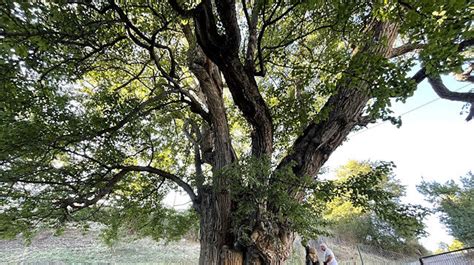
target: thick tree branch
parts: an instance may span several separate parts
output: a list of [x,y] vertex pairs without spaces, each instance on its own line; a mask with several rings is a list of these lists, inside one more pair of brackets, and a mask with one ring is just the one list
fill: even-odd
[[[470,121],[474,116],[474,93],[468,92],[463,93],[450,91],[443,83],[439,75],[431,76],[426,73],[426,68],[422,67],[411,79],[418,84],[428,77],[428,81],[433,89],[441,98],[450,100],[463,102],[470,103],[471,105],[469,113],[465,121]],[[460,81],[474,82],[474,77],[470,75],[473,70],[473,64],[471,63],[467,69],[461,74],[456,75],[456,79]],[[468,39],[463,41],[458,44],[458,51],[460,52],[464,51],[468,47],[474,46],[474,39]]]
[[251,17],[248,13],[246,4],[246,0],[242,0],[243,9],[246,16],[248,26],[249,30],[249,35],[247,44],[247,48],[245,61],[245,65],[246,69],[251,72],[256,72],[255,67],[254,56],[257,44],[257,28],[258,17],[260,10],[260,4],[256,3],[252,10]]
[[466,93],[450,91],[444,84],[441,79],[440,76],[428,76],[428,81],[431,85],[434,91],[437,93],[439,97],[453,101],[467,102],[469,103],[474,102],[474,93],[464,92]]
[[441,76],[428,76],[428,81],[434,90],[440,98],[446,99],[454,101],[466,102],[471,104],[470,110],[468,116],[466,117],[466,121],[470,121],[474,116],[474,93],[470,92],[463,92],[465,93],[451,91],[445,86],[440,77]]
[[190,69],[198,80],[205,101],[209,110],[210,124],[212,131],[210,135],[213,139],[212,156],[211,162],[214,170],[219,170],[231,163],[235,160],[235,155],[232,147],[229,126],[223,96],[223,84],[220,72],[216,65],[207,57],[199,46],[195,44],[195,40],[190,32],[189,27],[183,25],[183,29],[187,32],[186,37],[191,44],[188,53],[188,60]]
[[241,35],[239,26],[237,18],[237,14],[235,4],[235,0],[219,0],[221,1],[216,1],[216,5],[220,20],[224,26],[226,38],[226,42],[227,48],[229,52],[234,53],[234,52],[238,53],[240,45],[241,39]]
[[415,50],[422,49],[426,46],[425,44],[415,43],[410,43],[394,48],[391,53],[389,58],[394,58],[405,54],[411,52]]
[[375,120],[372,116],[368,115],[361,115],[357,120],[357,125],[360,126],[366,126],[370,123],[376,122],[375,121]]
[[[257,156],[265,155],[269,156],[272,152],[273,146],[273,129],[272,118],[267,105],[259,91],[253,72],[249,72],[241,62],[238,53],[238,44],[233,43],[231,46],[225,46],[227,42],[240,39],[240,32],[237,32],[238,28],[235,16],[235,5],[234,1],[228,0],[219,4],[217,8],[221,10],[219,13],[220,18],[227,27],[226,34],[223,36],[218,33],[215,23],[216,19],[212,11],[212,1],[205,0],[198,6],[194,17],[196,28],[196,38],[200,46],[208,58],[210,58],[219,68],[222,72],[224,76],[235,103],[243,113],[244,117],[252,125],[252,153]],[[230,10],[223,10],[226,8]]]
[[412,77],[411,79],[417,83],[415,84],[418,84],[422,82],[427,76],[426,72],[426,68],[424,67],[422,68],[413,76]]
[[[332,152],[340,145],[353,128],[361,122],[360,118],[364,108],[369,100],[370,96],[367,90],[371,84],[364,80],[364,78],[355,78],[350,75],[345,75],[338,84],[338,91],[330,97],[323,108],[320,112],[328,117],[320,121],[310,123],[304,131],[302,135],[296,140],[292,147],[291,153],[286,156],[281,162],[277,168],[280,169],[291,166],[295,174],[299,176],[314,176],[320,168],[327,160]],[[398,27],[396,24],[380,22],[374,20],[369,24],[365,30],[368,34],[372,34],[375,40],[386,38],[388,42],[386,46],[375,43],[369,43],[364,46],[358,47],[351,60],[351,64],[359,66],[365,61],[365,56],[372,56],[375,54],[388,58],[391,53],[392,46],[398,34]]]

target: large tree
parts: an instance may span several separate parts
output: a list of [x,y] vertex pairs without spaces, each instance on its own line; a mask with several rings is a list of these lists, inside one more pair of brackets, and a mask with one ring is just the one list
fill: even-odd
[[[467,1],[359,1],[279,0],[125,1],[77,1],[62,3],[43,1],[4,1],[0,6],[0,54],[1,84],[0,125],[1,215],[2,233],[10,235],[47,224],[52,225],[72,220],[107,220],[114,225],[126,220],[159,239],[166,232],[175,233],[163,224],[186,223],[186,217],[178,217],[159,203],[168,189],[180,188],[187,193],[200,220],[201,242],[200,264],[282,263],[289,255],[295,231],[304,226],[300,212],[310,187],[316,192],[317,174],[332,153],[353,129],[380,119],[391,119],[389,108],[392,99],[404,100],[412,94],[417,84],[426,78],[441,98],[474,103],[474,93],[451,92],[442,82],[440,74],[459,71],[459,80],[472,82],[470,68],[463,70],[463,64],[469,60],[469,51],[474,43],[472,32],[472,8]],[[416,58],[422,68],[412,77],[406,76]]]

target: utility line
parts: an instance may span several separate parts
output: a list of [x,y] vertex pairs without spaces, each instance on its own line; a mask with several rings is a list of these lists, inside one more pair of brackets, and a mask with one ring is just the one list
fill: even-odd
[[[417,110],[422,108],[439,100],[443,98],[439,97],[437,97],[412,109],[409,110],[399,115],[401,117]],[[377,123],[373,126],[360,131],[352,135],[351,137],[353,137],[363,133],[369,130],[379,126],[383,124],[385,124],[386,121],[382,121],[382,122]],[[458,88],[459,89],[454,90],[454,92],[457,92],[462,89],[471,85],[473,84],[467,84],[463,86]]]

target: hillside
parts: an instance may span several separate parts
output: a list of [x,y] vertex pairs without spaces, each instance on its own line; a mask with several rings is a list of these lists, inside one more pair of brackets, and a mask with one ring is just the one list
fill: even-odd
[[[123,240],[112,247],[106,246],[99,237],[99,230],[92,230],[84,233],[78,230],[68,229],[60,236],[54,236],[52,232],[42,232],[37,235],[29,246],[24,245],[22,239],[12,240],[0,240],[0,260],[8,264],[30,263],[41,264],[70,264],[75,263],[114,264],[197,264],[199,256],[199,244],[191,240],[182,240],[178,242],[172,242],[167,244],[163,242],[159,243],[149,239],[136,239],[128,238]],[[341,265],[350,265],[361,264],[361,254],[365,264],[385,264],[389,265],[404,264],[410,264],[410,261],[417,261],[416,258],[404,258],[402,254],[393,253],[364,246],[356,246],[329,238],[325,238],[325,240],[333,250]],[[294,246],[293,254],[287,264],[304,264],[304,250],[298,239]],[[312,245],[317,246],[317,241],[312,241]]]

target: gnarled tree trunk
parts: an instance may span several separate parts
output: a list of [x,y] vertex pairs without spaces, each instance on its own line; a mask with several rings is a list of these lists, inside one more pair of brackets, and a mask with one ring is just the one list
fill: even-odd
[[230,213],[231,203],[229,194],[224,193],[216,194],[210,188],[203,192],[201,198],[200,227],[200,242],[201,244],[199,264],[227,264],[238,265],[243,264],[243,256],[242,252],[232,250],[234,242],[234,238],[230,230]]
[[229,210],[232,205],[229,194],[223,193],[218,194],[208,191],[201,197],[200,228],[200,239],[201,247],[199,265],[215,264],[238,265],[252,265],[269,264],[273,265],[282,264],[287,260],[291,253],[294,239],[294,233],[279,227],[275,227],[272,231],[266,230],[261,226],[257,226],[251,235],[253,244],[249,246],[242,246],[238,244],[237,239],[231,231],[230,211]]
[[[273,150],[273,126],[271,114],[258,88],[253,72],[246,68],[239,57],[240,30],[235,15],[235,2],[231,0],[216,1],[217,12],[226,31],[226,35],[220,35],[216,27],[212,1],[205,0],[194,10],[195,34],[193,35],[190,28],[186,28],[187,37],[191,44],[189,58],[190,68],[199,81],[203,101],[209,110],[208,125],[212,131],[213,143],[211,163],[213,170],[212,186],[198,185],[201,243],[200,264],[229,264],[233,265],[248,264],[284,264],[290,255],[295,234],[284,223],[269,223],[260,217],[264,211],[270,214],[278,209],[278,205],[272,205],[271,198],[254,206],[256,214],[252,218],[253,231],[249,236],[252,241],[244,246],[240,245],[236,232],[239,227],[231,220],[233,212],[239,203],[231,195],[231,188],[226,177],[220,174],[220,170],[237,160],[232,148],[222,93],[221,72],[224,77],[234,101],[251,127],[252,145],[252,155],[256,157],[271,157]],[[329,98],[322,111],[328,114],[327,118],[309,124],[302,135],[296,140],[289,155],[282,160],[277,170],[292,164],[294,175],[302,177],[315,175],[327,160],[332,152],[342,143],[353,127],[360,123],[360,119],[370,97],[370,84],[362,77],[355,77],[346,73],[338,83],[337,92]],[[358,44],[353,53],[350,65],[357,67],[366,64],[365,59],[371,56],[389,57],[392,53],[392,47],[398,32],[397,25],[374,20],[365,29],[367,39],[365,43]],[[288,187],[288,192],[297,200],[303,200],[302,191],[294,187]],[[262,182],[272,186],[272,179],[262,174]],[[371,65],[367,64],[367,75],[371,74]]]

